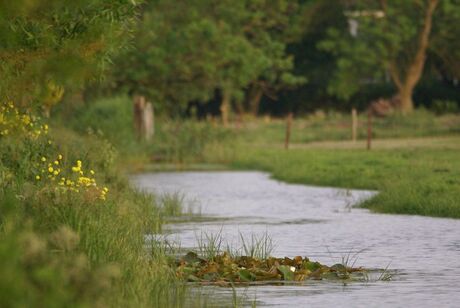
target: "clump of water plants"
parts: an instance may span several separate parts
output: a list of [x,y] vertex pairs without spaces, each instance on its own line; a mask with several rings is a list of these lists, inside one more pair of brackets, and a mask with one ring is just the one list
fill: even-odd
[[213,284],[223,286],[229,286],[235,284],[271,284],[291,282],[302,282],[308,280],[321,280],[325,279],[340,280],[351,280],[364,275],[365,270],[360,267],[356,268],[341,264],[336,264],[332,266],[327,266],[318,262],[315,262],[306,257],[297,256],[293,258],[277,258],[273,257],[261,258],[246,256],[232,256],[229,252],[224,252],[209,259],[201,258],[194,252],[188,252],[186,255],[176,260],[176,275],[183,280],[190,282],[196,282],[204,284]]

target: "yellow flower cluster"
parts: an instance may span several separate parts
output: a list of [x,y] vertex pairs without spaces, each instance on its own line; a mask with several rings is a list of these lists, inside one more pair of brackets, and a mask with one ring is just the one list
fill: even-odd
[[61,154],[59,154],[57,158],[54,160],[50,160],[48,163],[48,160],[45,156],[41,157],[41,161],[43,164],[41,170],[41,175],[37,175],[35,176],[36,180],[40,180],[44,178],[47,178],[51,180],[51,181],[55,181],[57,177],[61,172],[61,166],[60,168],[62,158],[63,158]]
[[[65,191],[69,191],[77,193],[83,192],[96,194],[99,199],[106,200],[108,189],[107,187],[99,188],[96,181],[94,177],[95,173],[93,170],[89,170],[90,175],[85,175],[85,171],[83,169],[81,160],[77,160],[75,165],[71,167],[71,172],[66,172],[66,169],[61,170],[63,157],[60,153],[55,160],[51,159],[49,160],[45,157],[41,157],[41,162],[43,163],[43,167],[41,170],[41,174],[37,174],[35,178],[38,182],[46,179],[53,183],[57,183],[57,189]],[[57,177],[63,173],[68,176]]]
[[0,137],[9,135],[17,133],[22,133],[29,137],[36,139],[41,136],[48,134],[48,125],[45,124],[43,125],[40,124],[40,118],[23,113],[20,113],[18,109],[14,105],[12,102],[8,102],[0,107]]
[[[80,193],[92,200],[97,199],[106,200],[108,191],[108,187],[99,187],[97,184],[94,170],[84,171],[82,160],[77,160],[74,166],[69,167],[62,154],[59,154],[54,157],[48,155],[42,155],[34,165],[32,172],[34,179],[38,185],[55,191],[64,192]],[[38,138],[48,135],[49,128],[47,124],[42,123],[40,118],[27,113],[23,113],[19,111],[11,101],[6,103],[0,103],[0,138],[9,136],[17,138],[28,138],[33,140],[33,143],[41,144],[45,144],[45,147],[41,147],[41,151],[48,153],[52,153],[54,147],[49,147],[53,142],[47,138],[43,140]],[[43,141],[47,143],[40,143]]]

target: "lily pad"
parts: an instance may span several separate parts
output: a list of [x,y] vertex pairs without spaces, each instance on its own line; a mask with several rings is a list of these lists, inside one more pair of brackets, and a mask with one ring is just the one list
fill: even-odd
[[250,281],[255,281],[256,277],[255,275],[248,270],[246,269],[242,269],[238,271],[238,274],[241,281],[252,282]]
[[283,277],[284,280],[289,281],[293,281],[294,279],[294,271],[291,269],[295,269],[294,267],[286,265],[280,265],[282,266],[278,266],[278,270],[282,273]]

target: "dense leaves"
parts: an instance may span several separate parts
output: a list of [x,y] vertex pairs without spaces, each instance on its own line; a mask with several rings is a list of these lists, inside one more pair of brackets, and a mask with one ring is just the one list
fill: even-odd
[[118,60],[114,78],[119,86],[130,91],[146,94],[160,106],[170,112],[181,110],[191,101],[204,101],[210,99],[218,91],[238,104],[242,102],[245,90],[251,85],[266,91],[301,83],[305,79],[292,75],[293,58],[285,53],[286,43],[295,35],[296,27],[292,26],[300,10],[295,1],[204,1],[200,0],[171,2],[161,0],[147,4],[136,34],[136,48],[124,55]]
[[344,7],[343,13],[347,16],[349,27],[333,27],[328,30],[328,38],[322,41],[319,46],[322,50],[332,53],[337,57],[336,64],[337,68],[328,86],[329,92],[343,99],[349,99],[354,94],[371,84],[391,80],[401,100],[401,107],[409,111],[413,108],[412,95],[414,88],[422,76],[428,53],[437,61],[432,63],[436,68],[436,77],[458,78],[460,72],[455,64],[460,60],[454,37],[458,37],[458,31],[456,26],[460,21],[459,15],[460,3],[454,0],[441,1],[435,0],[426,1],[372,1],[352,2]]
[[30,1],[22,0],[14,1],[0,0],[0,69],[2,77],[0,84],[0,99],[8,98],[24,104],[32,102],[43,102],[52,93],[58,91],[56,87],[80,86],[97,75],[102,70],[109,59],[124,42],[135,15],[136,2],[131,0],[80,0],[76,1],[64,0],[36,0]]

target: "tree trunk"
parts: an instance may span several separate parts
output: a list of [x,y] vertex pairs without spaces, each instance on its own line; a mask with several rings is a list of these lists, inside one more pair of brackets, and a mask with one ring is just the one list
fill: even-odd
[[415,87],[422,75],[426,58],[426,53],[429,43],[429,38],[431,31],[433,14],[440,0],[429,0],[425,14],[423,27],[418,40],[418,50],[412,62],[408,66],[406,75],[402,76],[397,67],[399,66],[394,61],[390,66],[390,72],[393,80],[398,89],[398,95],[400,99],[400,108],[403,113],[408,113],[412,112],[414,108],[414,104],[412,99],[412,95]]
[[414,104],[412,99],[413,91],[415,87],[410,85],[404,84],[402,88],[399,89],[398,94],[400,101],[400,109],[403,114],[411,113],[412,112],[414,108]]
[[229,118],[230,99],[230,95],[228,91],[224,90],[222,92],[222,99],[220,108],[222,121],[223,126],[226,127],[228,126]]
[[263,91],[261,87],[257,85],[253,85],[255,86],[252,86],[249,95],[249,104],[251,112],[254,116],[257,116],[259,109],[260,104],[263,93]]

